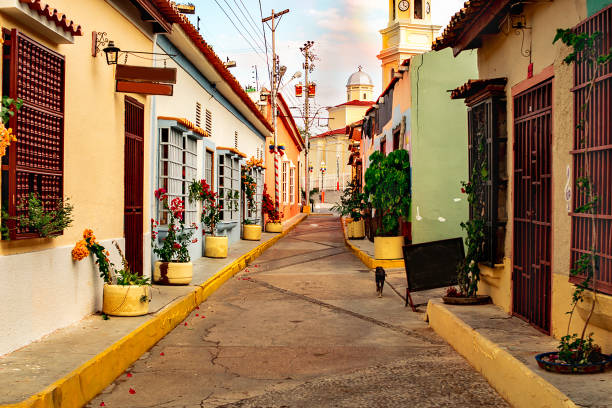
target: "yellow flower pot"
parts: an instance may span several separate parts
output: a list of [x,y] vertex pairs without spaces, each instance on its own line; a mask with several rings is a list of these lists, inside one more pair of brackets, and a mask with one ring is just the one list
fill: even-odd
[[282,223],[278,222],[279,223],[274,223],[270,222],[266,224],[266,232],[273,233],[281,233],[282,231]]
[[205,240],[205,256],[213,258],[226,258],[228,253],[228,236],[218,236],[220,237],[206,235]]
[[310,214],[311,212],[311,207],[308,205],[304,205],[302,208],[302,213],[306,214]]
[[169,285],[187,285],[191,282],[193,274],[193,266],[191,262],[184,263],[172,262],[164,262],[156,261],[154,269],[154,282]]
[[402,249],[404,245],[404,236],[384,237],[374,236],[374,245],[375,259],[385,260],[394,259],[403,259],[403,253]]
[[148,312],[151,295],[151,290],[149,286],[126,285],[113,285],[105,284],[103,290],[103,313],[115,316],[139,316],[147,314]]
[[257,241],[261,239],[262,229],[263,228],[259,225],[244,225],[243,228],[243,240]]
[[365,229],[364,220],[362,219],[358,221],[352,221],[347,224],[347,234],[349,239],[363,239],[365,236]]

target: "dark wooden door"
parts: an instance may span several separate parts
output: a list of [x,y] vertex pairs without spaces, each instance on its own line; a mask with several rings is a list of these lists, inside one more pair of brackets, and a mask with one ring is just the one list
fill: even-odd
[[124,166],[124,181],[125,185],[124,196],[124,231],[126,250],[126,257],[132,271],[142,275],[143,271],[143,195],[144,161],[144,106],[132,98],[126,97],[125,102],[125,143]]
[[545,332],[550,332],[551,251],[551,154],[552,132],[551,122],[552,108],[552,79],[537,85],[514,97],[514,199],[513,270],[513,313]]

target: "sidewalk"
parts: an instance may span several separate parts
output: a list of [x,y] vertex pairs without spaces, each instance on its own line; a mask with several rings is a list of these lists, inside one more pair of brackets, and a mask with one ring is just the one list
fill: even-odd
[[14,407],[71,407],[82,406],[108,385],[132,363],[176,326],[215,290],[307,217],[303,214],[299,214],[284,223],[283,234],[263,233],[261,241],[240,241],[232,245],[227,258],[221,259],[200,258],[194,262],[192,284],[187,286],[153,286],[150,314],[138,317],[112,317],[106,321],[98,315],[88,316],[80,322],[55,332],[38,341],[0,358],[0,405],[9,404]]
[[612,407],[612,372],[608,371],[602,374],[570,375],[550,373],[539,368],[534,358],[536,354],[555,350],[558,343],[555,339],[540,332],[520,319],[508,315],[495,305],[467,306],[444,305],[440,299],[429,300],[427,311],[430,326],[454,348],[467,359],[513,407]]
[[405,267],[403,259],[393,260],[381,260],[375,259],[374,244],[366,237],[363,239],[353,239],[349,240],[346,231],[345,219],[343,218],[341,221],[346,246],[369,268],[373,269],[379,266],[385,268],[403,268]]

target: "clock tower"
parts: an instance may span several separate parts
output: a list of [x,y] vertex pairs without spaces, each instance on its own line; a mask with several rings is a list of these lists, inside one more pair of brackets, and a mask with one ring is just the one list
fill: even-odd
[[412,56],[430,51],[434,37],[441,27],[431,23],[431,8],[434,0],[389,0],[389,22],[387,28],[380,30],[382,37],[382,50],[377,57],[381,60],[383,89],[388,85],[401,63]]

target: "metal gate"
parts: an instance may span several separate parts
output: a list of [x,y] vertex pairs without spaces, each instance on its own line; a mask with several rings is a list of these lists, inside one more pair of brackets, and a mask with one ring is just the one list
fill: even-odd
[[551,254],[551,154],[552,132],[551,122],[552,112],[552,78],[537,85],[514,97],[514,203],[513,256],[513,313],[540,329],[548,333],[550,329]]
[[143,196],[144,144],[143,140],[144,134],[144,106],[132,98],[126,97],[125,102],[125,143],[124,166],[124,229],[126,257],[132,271],[142,275],[143,271]]

